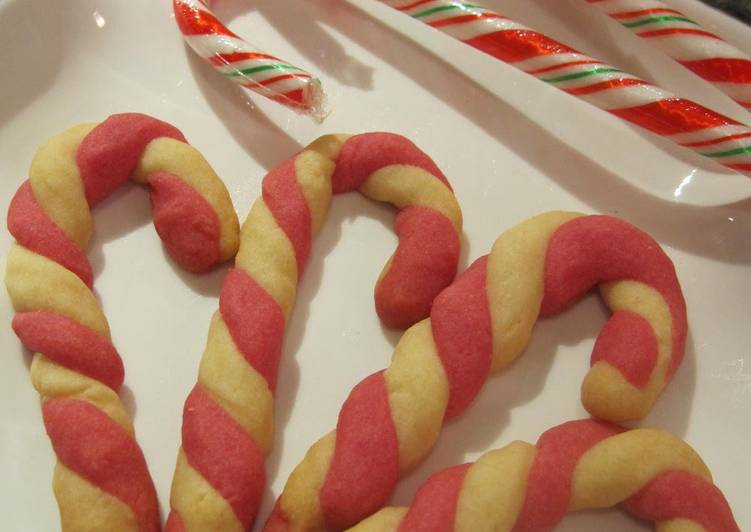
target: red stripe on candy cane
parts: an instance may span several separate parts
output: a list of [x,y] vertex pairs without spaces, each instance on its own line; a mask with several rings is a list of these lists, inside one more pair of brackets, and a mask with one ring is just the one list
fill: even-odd
[[551,530],[566,514],[571,492],[571,481],[575,467],[581,456],[599,442],[622,431],[619,427],[608,423],[592,421],[585,422],[573,422],[550,429],[541,435],[536,445],[538,450],[528,476],[524,504],[512,532],[529,532],[539,530]]
[[663,100],[633,107],[608,110],[613,114],[660,135],[666,136],[681,133],[685,133],[718,126],[729,125],[739,125],[739,123],[731,119],[693,102],[682,99],[676,98]]
[[[238,520],[246,529],[250,527],[256,516],[257,506],[254,502],[260,499],[265,483],[265,469],[262,452],[256,443],[241,426],[204,391],[197,384],[188,397],[183,413],[182,443],[185,454],[190,465],[200,473],[222,496],[229,504]],[[216,456],[221,456],[221,460],[217,460]]]
[[681,64],[703,78],[711,82],[751,83],[751,61],[746,59],[728,58],[713,58],[693,61],[680,61]]
[[615,88],[631,86],[643,86],[652,85],[647,82],[642,80],[630,78],[626,78],[624,79],[615,79],[577,88],[569,89],[563,89],[568,93],[572,95],[581,96]]
[[[381,371],[360,382],[352,391],[342,407],[337,424],[337,435],[334,453],[326,478],[320,492],[320,502],[328,528],[343,530],[364,515],[371,514],[379,509],[382,501],[387,499],[399,477],[399,457],[396,431],[391,415],[386,384]],[[369,482],[362,482],[365,477]]]
[[435,0],[419,0],[407,5],[395,8],[401,11],[406,11],[410,10],[415,7],[434,1]]
[[694,35],[712,38],[720,40],[720,38],[714,34],[707,31],[688,28],[672,28],[666,29],[648,31],[638,32],[637,35],[644,38],[664,36],[675,34],[679,34]]
[[565,53],[578,53],[577,51],[569,47],[533,30],[523,29],[502,30],[478,36],[464,41],[465,43],[506,62],[513,63],[534,57]]
[[689,519],[699,524],[708,532],[728,532],[739,530],[725,497],[717,487],[704,479],[683,471],[669,471],[659,476],[624,503],[625,508],[639,518],[654,521],[665,521],[673,519]]
[[144,457],[133,436],[101,410],[87,401],[70,398],[50,398],[42,403],[42,412],[47,432],[60,462],[93,485],[123,502],[132,510],[139,532],[159,532],[159,511],[154,487],[148,472]]
[[673,9],[665,8],[651,8],[653,9],[648,9],[610,13],[609,16],[616,19],[626,19],[638,17],[646,15],[655,14],[662,14],[660,13],[668,14],[683,15],[678,11]]
[[284,315],[279,305],[257,282],[241,269],[233,268],[228,273],[223,283],[219,303],[220,312],[238,349],[247,361],[266,381],[272,393],[275,392],[285,324]]
[[93,275],[89,261],[81,247],[63,232],[42,209],[34,196],[30,182],[27,180],[21,185],[12,199],[8,210],[7,223],[9,231],[21,245],[60,264],[80,278],[90,289],[93,285]]
[[213,15],[205,11],[193,9],[189,6],[180,2],[174,2],[174,9],[177,15],[175,18],[179,28],[183,34],[188,36],[195,35],[203,35],[207,34],[214,35],[223,35],[236,38],[240,38],[232,32]]
[[457,466],[451,467],[432,476],[425,482],[416,495],[411,511],[407,513],[399,526],[398,532],[453,532],[459,494],[470,464],[464,464]]
[[699,147],[712,145],[734,140],[751,137],[751,132],[749,133],[744,133],[722,137],[717,138],[704,141],[691,142],[687,143],[681,143],[682,146],[689,147]]
[[603,64],[599,61],[593,60],[579,60],[570,62],[553,65],[550,66],[532,70],[526,70],[525,72],[529,74],[534,75],[540,74],[568,67],[589,64]]

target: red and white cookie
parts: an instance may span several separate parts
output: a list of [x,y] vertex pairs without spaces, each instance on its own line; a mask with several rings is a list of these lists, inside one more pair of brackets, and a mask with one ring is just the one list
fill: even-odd
[[682,361],[686,334],[686,309],[671,260],[651,237],[625,222],[609,216],[585,216],[576,213],[550,212],[526,221],[500,235],[490,254],[477,260],[435,299],[429,318],[409,328],[397,344],[390,367],[363,380],[352,391],[341,409],[336,429],[313,445],[300,465],[292,473],[266,527],[266,531],[337,530],[353,525],[385,505],[400,476],[415,466],[431,451],[445,419],[457,416],[471,404],[492,371],[510,364],[526,347],[538,316],[560,313],[596,285],[613,314],[598,335],[591,361],[592,366],[582,385],[582,402],[591,415],[612,421],[642,418],[649,410]]
[[503,448],[486,453],[474,463],[456,466],[434,474],[419,489],[409,508],[385,508],[352,528],[350,532],[420,532],[541,531],[552,530],[569,511],[606,508],[621,505],[638,518],[655,522],[657,530],[665,532],[736,532],[740,530],[724,496],[712,482],[711,473],[693,449],[680,439],[665,431],[638,428],[629,431],[612,424],[588,419],[565,423],[546,431],[534,445],[517,440]]
[[220,295],[219,308],[212,321],[207,344],[200,364],[198,381],[184,405],[182,442],[172,486],[168,531],[202,530],[243,531],[253,524],[265,486],[264,458],[273,445],[273,402],[284,332],[294,304],[297,285],[309,257],[312,240],[324,222],[332,195],[355,190],[374,200],[394,204],[399,210],[394,224],[400,243],[381,273],[375,289],[376,309],[384,324],[405,327],[428,316],[434,297],[453,280],[457,268],[462,220],[459,207],[447,180],[432,160],[406,138],[388,133],[368,133],[354,136],[334,135],[323,137],[271,171],[262,182],[262,196],[255,202],[241,231],[241,241],[234,268],[226,275]]
[[109,325],[92,290],[92,270],[84,252],[92,233],[91,209],[129,178],[150,188],[155,226],[170,255],[185,269],[202,272],[233,256],[238,246],[238,222],[225,186],[202,157],[173,126],[142,114],[112,115],[102,123],[78,125],[53,138],[39,148],[32,163],[28,180],[21,185],[11,202],[8,214],[8,228],[17,241],[8,255],[5,283],[14,307],[13,329],[26,347],[34,352],[30,373],[33,384],[41,396],[44,424],[58,459],[53,481],[64,530],[159,531],[160,525],[156,494],[143,456],[135,440],[131,420],[118,395],[124,377],[123,364],[110,338]]

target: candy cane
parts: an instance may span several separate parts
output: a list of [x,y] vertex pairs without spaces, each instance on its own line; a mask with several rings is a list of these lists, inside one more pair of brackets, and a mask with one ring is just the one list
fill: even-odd
[[657,0],[586,0],[640,37],[644,38],[700,77],[712,83],[715,87],[729,96],[747,109],[751,111],[751,58],[713,33],[706,30],[682,13]]
[[581,53],[563,44],[494,12],[474,4],[448,0],[381,0],[382,2],[458,39],[539,79],[608,112],[695,151],[741,173],[751,175],[751,128],[689,100],[678,97],[654,85]]
[[611,507],[621,504],[637,518],[656,522],[657,530],[676,532],[686,531],[731,532],[740,530],[722,493],[713,483],[710,471],[692,448],[670,433],[652,429],[638,429],[627,431],[618,426],[593,420],[579,420],[563,424],[544,432],[535,446],[518,440],[503,448],[486,453],[474,463],[452,467],[433,475],[420,488],[409,508],[389,508],[382,510],[353,528],[351,532],[392,532],[512,531],[550,530],[570,511]]
[[261,197],[255,202],[241,232],[241,241],[234,268],[225,279],[199,370],[198,382],[185,403],[181,446],[171,492],[171,512],[167,525],[168,531],[199,530],[243,531],[252,526],[265,485],[264,457],[271,450],[273,435],[273,398],[284,330],[295,300],[296,287],[309,256],[312,239],[324,222],[332,194],[357,190],[370,199],[391,203],[400,209],[394,226],[401,242],[381,274],[375,292],[378,315],[389,325],[406,326],[428,316],[433,298],[453,280],[457,267],[462,220],[459,206],[445,177],[432,160],[407,139],[388,133],[372,133],[353,136],[325,136],[270,172],[263,180]]
[[523,352],[539,315],[553,315],[568,307],[596,284],[612,315],[599,334],[592,355],[591,368],[582,385],[582,402],[591,415],[611,421],[642,418],[649,410],[678,367],[683,357],[687,326],[685,305],[672,263],[652,238],[625,222],[609,216],[584,216],[574,213],[552,212],[535,217],[500,235],[490,254],[477,260],[434,300],[429,318],[408,329],[397,345],[389,368],[364,379],[351,391],[340,412],[336,429],[314,444],[290,477],[265,528],[268,532],[330,529],[339,530],[353,525],[385,505],[399,477],[417,464],[431,451],[445,420],[463,412],[479,392],[491,371],[507,366]]
[[299,112],[310,114],[316,121],[324,119],[323,102],[323,93],[320,81],[311,74],[278,58],[260,51],[235,34],[219,21],[203,0],[173,0],[173,8],[177,24],[187,44],[216,70],[233,81],[266,97]]
[[159,531],[160,525],[155,491],[142,454],[134,438],[133,424],[117,393],[123,382],[123,364],[111,341],[108,323],[92,291],[92,272],[84,251],[93,230],[90,210],[129,178],[150,187],[155,227],[175,261],[190,271],[204,271],[234,255],[238,242],[238,223],[226,188],[200,154],[186,143],[178,129],[143,114],[114,115],[100,124],[79,125],[51,139],[38,150],[31,165],[29,180],[20,187],[9,205],[8,228],[16,240],[7,259],[6,286],[16,311],[12,326],[24,345],[34,352],[30,371],[32,383],[41,396],[44,422],[57,458],[53,484],[64,530],[91,530],[98,525],[120,531]]

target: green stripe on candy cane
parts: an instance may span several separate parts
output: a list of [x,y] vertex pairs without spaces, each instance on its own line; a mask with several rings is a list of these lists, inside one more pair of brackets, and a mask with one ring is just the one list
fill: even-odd
[[458,3],[450,5],[436,7],[418,13],[410,16],[417,18],[425,17],[438,12],[460,9],[460,10],[469,9],[482,9],[482,6],[471,4],[463,4]]
[[550,83],[555,83],[577,79],[603,73],[621,72],[623,71],[613,68],[596,68],[584,71],[565,75],[557,77],[547,78],[538,78],[544,81]]
[[640,20],[633,22],[621,22],[622,25],[628,28],[632,28],[650,24],[674,21],[686,22],[694,25],[698,25],[697,23],[690,19],[684,17],[676,16],[659,16]]
[[709,157],[717,158],[730,156],[737,155],[745,153],[751,153],[751,146],[748,146],[724,151],[716,152],[701,152],[702,155]]
[[240,69],[225,73],[230,77],[234,77],[253,74],[258,72],[270,70],[274,69],[279,70],[294,70],[304,72],[302,69],[289,65],[279,64],[274,64],[270,65],[265,65],[239,70]]

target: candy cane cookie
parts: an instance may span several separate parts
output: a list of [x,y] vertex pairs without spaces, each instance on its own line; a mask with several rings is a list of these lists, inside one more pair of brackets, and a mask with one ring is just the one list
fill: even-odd
[[627,431],[616,425],[589,419],[564,423],[543,433],[536,445],[515,441],[503,448],[488,452],[475,462],[446,469],[430,477],[418,491],[409,508],[385,508],[351,529],[350,532],[423,532],[543,531],[553,529],[568,512],[622,506],[637,518],[655,522],[657,530],[667,532],[732,532],[740,530],[724,495],[712,482],[711,473],[696,452],[686,443],[668,432],[643,428]]
[[234,267],[224,279],[217,312],[213,317],[198,374],[198,381],[186,400],[183,416],[182,440],[171,491],[171,512],[167,524],[168,532],[219,530],[227,532],[248,530],[254,521],[265,484],[264,458],[273,444],[273,401],[284,331],[294,304],[297,284],[308,259],[312,240],[325,220],[332,194],[357,190],[368,198],[393,204],[399,209],[394,226],[400,243],[383,270],[375,289],[376,308],[383,322],[393,326],[406,326],[428,316],[433,298],[455,278],[462,221],[460,209],[447,180],[432,160],[406,138],[389,133],[369,133],[355,136],[333,135],[321,138],[273,170],[262,181],[262,196],[254,203],[241,231],[240,245]]
[[390,367],[361,381],[351,392],[340,412],[336,429],[316,442],[292,473],[266,525],[266,531],[340,530],[353,525],[385,505],[399,477],[414,467],[431,451],[445,419],[459,415],[474,399],[491,372],[507,366],[524,351],[538,316],[552,315],[564,310],[596,284],[612,315],[600,332],[593,350],[590,369],[582,384],[582,402],[591,415],[611,421],[638,419],[647,413],[681,362],[686,334],[685,304],[671,261],[651,237],[625,222],[609,216],[585,216],[577,213],[551,212],[534,217],[500,235],[489,254],[477,260],[434,300],[429,318],[408,329],[397,344]]
[[173,259],[189,271],[204,271],[234,255],[238,244],[238,222],[226,188],[210,166],[173,126],[142,114],[113,115],[100,124],[85,124],[73,127],[42,145],[32,161],[29,176],[13,197],[8,213],[8,228],[16,240],[8,256],[5,283],[16,313],[12,327],[24,345],[34,352],[30,372],[33,385],[42,397],[43,421],[58,459],[52,480],[64,530],[158,531],[160,524],[155,491],[142,454],[134,438],[133,424],[117,393],[123,382],[123,364],[111,341],[108,323],[93,293],[92,270],[84,252],[92,233],[91,209],[107,197],[128,178],[149,186],[156,229]]

